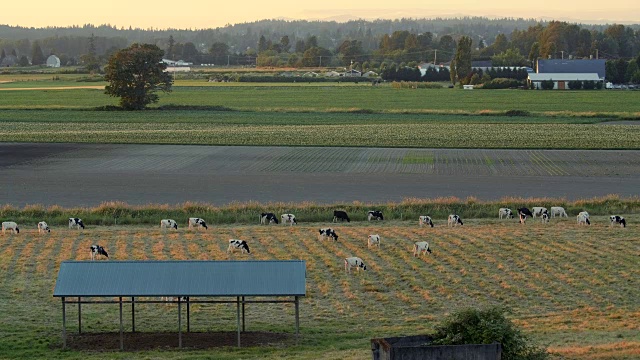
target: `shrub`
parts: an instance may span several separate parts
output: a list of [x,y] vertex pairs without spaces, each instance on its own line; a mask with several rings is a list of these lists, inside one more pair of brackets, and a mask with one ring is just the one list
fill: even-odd
[[571,90],[581,90],[583,87],[583,82],[578,80],[574,81],[570,81],[569,80],[568,85]]
[[464,309],[452,314],[440,325],[436,327],[433,344],[443,345],[488,344],[498,342],[502,344],[502,360],[539,360],[548,359],[548,354],[545,349],[536,345],[515,326],[510,320],[506,319],[503,308],[493,307],[484,310],[470,309]]
[[517,80],[505,78],[496,78],[484,83],[481,89],[500,89],[517,88],[522,85],[522,82]]
[[591,90],[595,89],[596,85],[594,81],[584,81],[583,84],[583,88],[586,90]]
[[554,87],[554,81],[552,80],[543,80],[540,85],[543,90],[552,90]]
[[512,110],[507,110],[505,113],[506,116],[522,116],[520,117],[530,116],[531,114],[530,112],[525,110],[520,110],[514,109]]

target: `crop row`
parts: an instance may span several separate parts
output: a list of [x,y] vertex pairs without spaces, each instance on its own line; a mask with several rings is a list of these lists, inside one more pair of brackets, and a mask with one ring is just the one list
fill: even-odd
[[634,126],[606,125],[549,124],[544,126],[524,124],[438,124],[427,129],[420,124],[336,125],[284,125],[280,126],[218,125],[179,123],[166,124],[146,123],[135,123],[124,126],[120,123],[96,122],[79,123],[15,122],[7,121],[2,123],[0,137],[5,141],[28,142],[75,142],[98,143],[238,145],[285,146],[335,146],[380,147],[462,148],[567,149],[640,149],[640,128]]

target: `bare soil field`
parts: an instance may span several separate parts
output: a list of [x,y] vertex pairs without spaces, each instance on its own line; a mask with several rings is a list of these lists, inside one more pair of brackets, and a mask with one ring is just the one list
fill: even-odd
[[2,143],[0,147],[0,204],[24,205],[37,203],[45,205],[78,206],[95,206],[104,201],[122,201],[132,204],[163,203],[176,204],[188,201],[206,202],[221,206],[235,201],[282,202],[312,201],[323,204],[354,201],[373,202],[400,201],[407,197],[430,198],[453,196],[461,198],[475,196],[483,200],[493,200],[508,196],[541,197],[563,197],[569,200],[613,194],[632,197],[640,186],[640,151],[537,150],[415,149],[389,148],[343,148],[218,146]]

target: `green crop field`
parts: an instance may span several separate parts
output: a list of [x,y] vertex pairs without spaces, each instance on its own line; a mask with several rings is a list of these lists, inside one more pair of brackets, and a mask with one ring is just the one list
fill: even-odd
[[[436,219],[436,227],[419,227],[415,221],[373,223],[359,222],[334,226],[340,237],[338,242],[317,239],[317,228],[325,225],[272,226],[246,225],[215,225],[215,231],[162,231],[156,227],[127,226],[109,227],[91,225],[80,231],[54,226],[50,234],[38,235],[34,225],[23,224],[19,235],[0,234],[0,353],[2,358],[158,358],[210,357],[219,359],[232,358],[370,359],[370,338],[428,333],[449,313],[462,308],[501,305],[512,310],[510,318],[558,359],[637,359],[640,355],[640,279],[638,229],[629,215],[630,227],[609,227],[607,218],[594,216],[592,226],[577,227],[573,218],[553,221],[549,224],[531,221],[522,227],[516,220],[466,219],[463,227],[447,228],[444,220]],[[296,341],[291,335],[268,345],[245,348],[219,347],[215,335],[210,337],[211,350],[176,350],[177,336],[171,336],[155,350],[120,354],[117,349],[95,342],[88,347],[83,339],[99,333],[118,333],[118,307],[108,305],[82,306],[84,338],[75,336],[77,309],[70,305],[67,311],[71,350],[61,351],[61,305],[52,295],[60,262],[66,260],[88,260],[90,244],[104,245],[112,260],[154,260],[301,259],[307,262],[307,295],[301,302],[301,337]],[[294,327],[291,304],[247,305],[247,330],[292,334]],[[192,332],[235,332],[235,306],[199,304],[191,308]],[[177,325],[176,309],[167,305],[136,305],[137,331],[175,334]],[[228,238],[248,240],[252,255],[227,255],[226,250]],[[368,267],[368,271],[349,275],[344,272],[343,259],[349,256],[360,256]],[[430,241],[433,255],[419,258],[412,257],[411,249],[414,241]],[[367,234],[381,234],[381,248],[367,248]],[[125,315],[125,331],[130,331],[129,317]],[[185,347],[189,347],[189,337],[185,337]]]
[[[16,90],[0,91],[0,137],[2,141],[49,142],[134,143],[227,145],[336,146],[451,148],[600,149],[640,149],[640,135],[637,127],[630,125],[600,125],[609,120],[636,120],[640,117],[639,92],[586,91],[582,92],[506,91],[480,91],[412,89],[393,89],[389,87],[337,86],[312,86],[176,86],[173,92],[162,96],[159,104],[167,109],[138,112],[104,111],[95,108],[116,105],[117,99],[108,97],[98,89],[36,90]],[[91,83],[77,82],[82,86],[95,86]]]

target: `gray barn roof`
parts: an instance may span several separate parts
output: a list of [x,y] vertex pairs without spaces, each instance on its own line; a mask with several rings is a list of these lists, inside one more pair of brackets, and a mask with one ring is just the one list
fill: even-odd
[[600,78],[605,78],[605,60],[601,59],[585,60],[563,60],[559,59],[543,60],[539,59],[537,71],[539,73],[597,73]]
[[87,297],[192,296],[306,296],[306,263],[300,259],[289,261],[73,261],[66,261],[61,264],[53,296],[58,297]]

